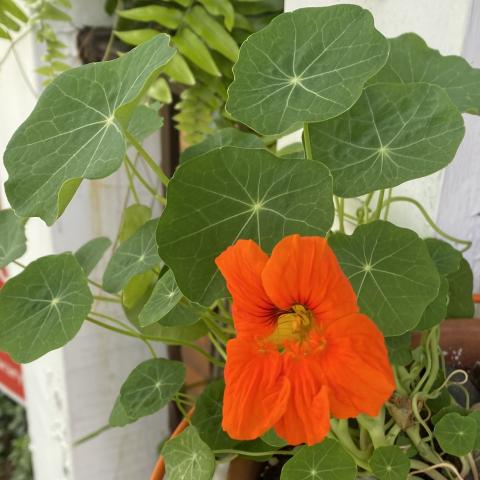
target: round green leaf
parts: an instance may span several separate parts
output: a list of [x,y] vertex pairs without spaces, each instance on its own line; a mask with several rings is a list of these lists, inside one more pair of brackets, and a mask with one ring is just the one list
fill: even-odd
[[418,324],[425,309],[437,295],[440,284],[440,277],[424,243],[415,232],[384,221],[376,221],[368,224],[359,226],[351,236],[338,233],[331,236],[329,242],[336,254],[342,268],[350,280],[357,295],[361,311],[371,317],[386,336],[398,336],[411,330]]
[[478,411],[474,411],[469,414],[469,417],[473,419],[476,423],[477,428],[476,429],[476,438],[474,448],[476,450],[480,450],[480,411],[476,410]]
[[475,308],[472,297],[473,289],[473,273],[468,261],[462,257],[458,271],[450,274],[447,277],[449,284],[449,301],[447,311],[447,316],[451,318],[470,318],[474,316]]
[[126,411],[121,402],[120,396],[118,396],[116,400],[108,421],[109,425],[112,427],[123,427],[133,422],[137,419],[129,417]]
[[181,155],[180,160],[183,162],[200,156],[211,151],[226,145],[233,147],[246,148],[246,149],[257,148],[264,149],[265,146],[260,137],[256,135],[243,132],[235,128],[224,128],[210,135],[202,142],[186,149]]
[[466,455],[472,451],[475,445],[477,433],[477,423],[474,418],[467,416],[463,416],[458,413],[448,413],[441,418],[435,426],[434,431],[435,437],[444,451],[452,455],[461,456]]
[[159,265],[161,262],[157,252],[155,237],[155,233],[159,219],[153,219],[145,224],[134,234],[125,241],[115,252],[109,262],[103,277],[103,286],[106,291],[113,293],[117,292],[123,288],[133,276],[147,271]]
[[413,33],[407,33],[389,40],[390,48],[390,54],[386,65],[375,77],[371,79],[371,83],[404,83],[423,82],[440,86],[445,90],[460,111],[480,115],[480,70],[471,67],[464,58],[457,56],[442,56],[438,50],[430,49],[422,38]]
[[122,128],[127,122],[136,103],[144,90],[157,76],[161,68],[173,55],[175,50],[169,46],[169,36],[160,33],[149,41],[111,62],[94,63],[67,71],[52,81],[45,90],[32,113],[17,131],[7,146],[4,160],[9,176],[6,186],[6,192],[10,202],[18,215],[29,217],[39,216],[49,224],[53,223],[69,202],[83,178],[93,179],[106,177],[119,168],[124,159],[126,144]]
[[120,395],[120,401],[128,417],[134,419],[153,414],[168,404],[183,385],[185,374],[185,366],[180,362],[168,360],[160,358],[154,358],[141,363],[130,374],[121,388]]
[[182,293],[178,287],[173,273],[170,269],[158,280],[148,301],[142,310],[139,315],[139,324],[143,327],[153,324],[160,320],[174,308],[182,298]]
[[215,469],[215,456],[208,446],[202,441],[198,433],[194,427],[190,426],[178,436],[166,442],[162,450],[162,454],[165,460],[166,470],[166,478],[170,479],[195,480],[212,480]]
[[88,242],[84,245],[75,253],[75,257],[87,275],[89,275],[100,261],[103,256],[108,248],[110,247],[111,243],[110,239],[106,237],[98,237]]
[[355,197],[378,189],[394,187],[409,180],[425,176],[443,168],[453,159],[464,134],[464,124],[461,114],[441,87],[427,84],[378,84],[365,89],[358,102],[348,111],[342,115],[326,122],[309,126],[313,156],[327,165],[331,171],[334,181],[334,193],[343,197]]
[[90,310],[93,300],[84,271],[71,253],[43,257],[33,262],[21,273],[7,282],[0,292],[0,350],[7,352],[17,361],[21,363],[31,362],[49,352],[65,345],[76,335]]
[[375,28],[372,15],[368,11],[353,5],[338,5],[321,8],[306,8],[279,15],[265,28],[249,37],[242,45],[238,62],[234,67],[235,81],[231,84],[226,108],[232,116],[262,134],[277,134],[300,127],[305,122],[319,122],[335,117],[350,108],[360,96],[365,82],[382,67],[388,57],[388,42]]
[[330,439],[326,439],[320,443],[311,447],[302,447],[284,466],[281,473],[280,480],[355,480],[357,473],[356,464],[352,458],[337,441]]
[[0,211],[0,268],[4,267],[24,254],[27,246],[24,226],[24,222],[14,214],[13,210],[8,209]]
[[222,428],[222,424],[223,398],[225,385],[223,380],[218,380],[208,385],[199,398],[196,403],[195,411],[192,417],[191,422],[196,428],[201,438],[212,450],[229,449],[240,442],[229,437],[227,433]]
[[406,480],[410,469],[410,460],[406,454],[399,448],[395,446],[387,446],[375,449],[369,462],[371,468],[376,477],[380,480]]
[[331,178],[327,169],[318,162],[279,159],[267,151],[259,149],[246,150],[241,148],[225,147],[210,152],[180,167],[169,184],[167,206],[160,220],[157,232],[157,241],[160,256],[173,271],[181,291],[191,300],[206,305],[227,294],[224,281],[213,261],[221,252],[241,238],[253,239],[268,252],[284,236],[294,233],[309,235],[324,235],[332,225],[333,217]]
[[446,242],[435,238],[428,238],[424,240],[426,244],[431,257],[441,275],[448,275],[459,270],[462,257],[461,253]]

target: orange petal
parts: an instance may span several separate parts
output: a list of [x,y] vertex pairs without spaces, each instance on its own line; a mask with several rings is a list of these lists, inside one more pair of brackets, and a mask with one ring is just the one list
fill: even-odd
[[281,309],[288,310],[295,304],[300,304],[304,305],[314,312],[318,320],[325,323],[333,319],[358,311],[355,294],[347,278],[341,269],[333,252],[323,237],[302,237],[298,235],[291,235],[280,241],[274,248],[271,256],[262,272],[262,281],[268,295],[275,305]]
[[250,440],[255,439],[267,431],[275,424],[285,411],[290,391],[290,386],[289,382],[282,372],[282,357],[275,349],[270,349],[261,351],[255,342],[238,339],[228,341],[227,348],[227,361],[225,371],[225,389],[223,409],[223,428],[232,438],[240,440]]
[[395,389],[395,382],[383,336],[377,326],[367,316],[360,314],[353,314],[330,323],[325,330],[326,347],[321,357],[321,368],[329,388],[330,405],[333,416],[340,418],[347,418],[356,416],[361,413],[372,416],[376,416]]
[[233,301],[232,312],[236,329],[238,334],[250,334],[256,336],[261,336],[270,334],[275,325],[274,316],[276,309],[266,294],[261,281],[261,273],[267,262],[268,257],[255,242],[248,240],[239,240],[216,258],[216,263],[226,280],[228,289],[232,295]]
[[323,440],[330,430],[330,421],[328,391],[328,387],[318,382],[318,376],[314,372],[318,367],[318,363],[310,357],[298,358],[288,355],[284,357],[286,374],[291,384],[291,395],[285,413],[275,426],[275,430],[279,436],[283,438],[292,445],[304,444],[313,445]]

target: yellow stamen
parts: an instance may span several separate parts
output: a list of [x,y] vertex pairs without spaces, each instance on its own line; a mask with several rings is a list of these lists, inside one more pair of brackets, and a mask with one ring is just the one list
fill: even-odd
[[302,305],[297,304],[292,307],[290,312],[280,315],[277,320],[277,327],[267,340],[277,345],[280,345],[289,340],[298,341],[303,341],[307,336],[313,324],[313,313]]

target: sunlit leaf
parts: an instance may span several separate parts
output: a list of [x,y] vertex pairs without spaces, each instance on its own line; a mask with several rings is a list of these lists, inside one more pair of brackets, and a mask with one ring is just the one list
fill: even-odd
[[179,391],[183,384],[185,376],[185,366],[180,362],[158,358],[154,358],[143,362],[132,371],[121,388],[120,395],[120,401],[125,411],[127,417],[134,419],[153,414],[165,406],[174,396]]
[[117,12],[120,17],[141,22],[155,22],[170,29],[176,29],[182,21],[183,17],[181,10],[174,8],[170,8],[157,5],[146,5],[146,6],[134,8]]
[[199,0],[199,1],[211,15],[224,17],[224,23],[227,30],[231,31],[234,25],[235,15],[235,11],[232,5],[229,0]]
[[360,96],[365,82],[381,68],[387,59],[388,51],[388,42],[374,27],[373,17],[368,11],[353,5],[339,5],[321,8],[306,8],[279,15],[264,29],[252,35],[242,44],[239,59],[234,68],[235,80],[230,87],[227,109],[232,116],[262,134],[278,134],[291,129],[300,127],[304,122],[320,122],[336,116],[350,108]]
[[442,56],[438,50],[429,48],[423,39],[414,33],[407,33],[395,38],[389,39],[390,49],[389,59],[384,67],[375,77],[371,79],[371,83],[383,82],[392,83],[400,83],[423,82],[439,86],[445,89],[451,99],[460,111],[475,114],[480,114],[480,69],[472,68],[466,60],[459,56]]
[[115,31],[115,36],[119,38],[123,42],[128,45],[138,46],[150,40],[158,35],[160,33],[156,30],[151,28],[143,28],[139,29],[120,31]]
[[24,222],[14,214],[13,210],[0,210],[0,268],[4,267],[13,261],[21,257],[25,252],[27,247],[26,240]]
[[0,291],[0,350],[9,353],[13,359],[21,363],[30,362],[53,350],[65,345],[76,335],[90,310],[93,300],[84,271],[71,253],[43,257],[33,262],[21,273],[8,281]]
[[165,460],[166,470],[166,478],[172,480],[176,479],[189,480],[212,480],[215,469],[215,457],[213,453],[201,439],[198,433],[194,427],[190,426],[178,436],[167,441],[162,450],[162,454]]
[[108,264],[103,277],[103,287],[108,292],[115,293],[122,289],[133,276],[148,271],[160,264],[155,239],[155,235],[158,219],[154,219],[145,224],[134,234],[124,242],[121,245],[113,254]]
[[133,204],[124,209],[121,224],[119,230],[119,242],[124,242],[142,227],[145,223],[151,219],[152,211],[150,207],[140,204]]
[[[8,145],[5,153],[4,162],[9,174],[6,190],[9,201],[19,216],[40,216],[49,224],[53,223],[63,209],[68,203],[83,178],[103,178],[117,170],[123,161],[126,148],[126,143],[122,129],[127,124],[134,107],[142,93],[176,51],[168,45],[169,39],[168,35],[161,34],[114,61],[90,64],[65,72],[51,82],[40,98],[33,112],[15,134]],[[73,181],[76,188],[65,189]]]
[[76,259],[86,274],[88,276],[100,261],[103,256],[112,243],[108,237],[99,237],[89,241],[78,250],[75,254]]
[[348,277],[357,294],[361,311],[371,317],[386,336],[398,336],[411,330],[418,324],[425,309],[437,295],[440,284],[440,277],[424,243],[415,232],[384,221],[376,221],[368,224],[359,226],[351,236],[336,233],[330,237],[329,242],[336,254],[342,268]]
[[265,150],[226,147],[215,150],[182,165],[169,184],[167,206],[159,222],[157,240],[160,256],[172,270],[182,292],[191,300],[207,306],[216,299],[227,294],[224,282],[213,261],[223,250],[241,238],[255,239],[267,252],[283,237],[292,233],[311,235],[324,235],[331,227],[333,216],[331,178],[326,168],[317,162],[282,160]]
[[406,480],[410,469],[410,461],[407,455],[397,446],[386,446],[375,449],[370,459],[369,464],[375,476],[380,480]]
[[309,126],[313,157],[325,163],[332,172],[335,194],[344,197],[353,197],[384,188],[394,187],[408,180],[425,176],[443,168],[453,159],[464,134],[464,126],[461,114],[443,90],[437,86],[425,84],[380,84],[367,88],[358,101],[351,109],[342,115],[326,122],[316,124]]
[[303,480],[307,478],[310,480],[355,480],[357,473],[356,464],[352,458],[337,441],[330,439],[325,439],[320,443],[310,447],[302,447],[284,466],[281,473],[280,480]]

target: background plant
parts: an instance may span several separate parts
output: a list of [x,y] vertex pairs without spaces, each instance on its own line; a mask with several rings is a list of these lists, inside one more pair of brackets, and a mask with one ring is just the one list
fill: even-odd
[[[78,251],[39,258],[8,282],[0,294],[0,347],[22,362],[29,362],[73,339],[84,321],[142,341],[153,357],[137,366],[123,384],[110,418],[110,426],[119,427],[154,413],[173,399],[184,414],[194,402],[197,407],[189,429],[162,449],[170,473],[180,465],[198,479],[210,479],[216,462],[240,455],[260,459],[283,455],[288,457],[281,479],[323,478],[323,471],[345,480],[372,473],[382,480],[424,474],[437,479],[478,475],[474,454],[480,443],[479,413],[472,410],[468,395],[461,403],[452,396],[452,388],[462,387],[466,379],[463,371],[447,372],[439,346],[439,324],[447,317],[472,317],[472,271],[460,252],[471,244],[440,230],[417,200],[395,194],[393,189],[404,182],[436,172],[452,161],[465,132],[461,112],[480,113],[480,73],[459,57],[443,57],[412,33],[388,40],[375,29],[370,13],[356,6],[342,5],[283,14],[242,44],[226,106],[227,114],[258,134],[230,128],[220,130],[184,152],[177,173],[170,180],[142,145],[142,139],[160,126],[141,100],[176,55],[165,34],[157,34],[114,62],[89,65],[63,73],[46,89],[34,111],[12,138],[3,160],[10,176],[5,188],[13,209],[0,212],[0,267],[15,261],[25,252],[24,221],[38,215],[50,225],[61,215],[83,180],[106,177],[123,166],[127,170],[134,199],[137,179],[164,209],[160,217],[151,219],[151,210],[136,201],[125,210],[114,251],[101,280],[91,273],[111,244],[107,238],[94,239]],[[357,293],[361,310],[373,319],[386,337],[398,389],[377,418],[362,416],[349,421],[332,419],[332,437],[313,447],[290,448],[271,431],[253,442],[237,442],[221,431],[222,377],[226,343],[234,334],[225,285],[214,264],[214,258],[239,238],[252,238],[268,252],[285,234],[325,235]],[[184,383],[185,369],[181,363],[155,357],[154,342],[192,347],[212,363],[216,378],[198,399]],[[404,201],[416,206],[441,239],[421,239],[415,232],[388,222],[391,204]],[[127,155],[127,144],[167,188],[168,200],[150,185]],[[304,141],[285,150],[275,149],[275,139],[301,128]],[[103,303],[121,303],[127,318],[109,316],[101,309]],[[200,347],[193,339],[208,334],[215,352]],[[420,346],[411,349],[411,333],[420,332]]]

